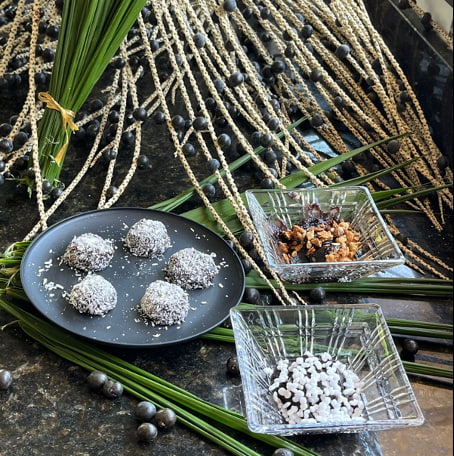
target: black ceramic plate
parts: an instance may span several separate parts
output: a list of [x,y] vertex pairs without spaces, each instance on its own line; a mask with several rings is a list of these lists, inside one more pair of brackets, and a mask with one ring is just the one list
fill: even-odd
[[[35,307],[52,322],[73,333],[98,342],[122,347],[151,347],[179,343],[199,336],[218,326],[228,317],[230,308],[238,304],[242,297],[245,285],[244,271],[237,255],[221,237],[205,227],[181,216],[165,212],[136,208],[116,208],[88,212],[68,218],[52,226],[38,236],[27,249],[21,264],[21,278],[24,290]],[[188,291],[191,307],[185,321],[180,325],[166,327],[152,326],[139,317],[137,308],[146,288],[153,280],[164,279],[164,269],[171,254],[185,247],[193,247],[198,250],[216,255],[214,260],[220,267],[220,271],[213,281],[213,286],[205,289]],[[114,242],[115,254],[109,266],[99,273],[113,284],[117,290],[118,300],[116,308],[103,317],[79,313],[64,297],[84,275],[61,263],[61,258],[69,242],[76,236],[88,232],[97,234]],[[166,227],[173,245],[160,258],[145,259],[132,256],[123,244],[128,229],[142,218],[160,220]]]

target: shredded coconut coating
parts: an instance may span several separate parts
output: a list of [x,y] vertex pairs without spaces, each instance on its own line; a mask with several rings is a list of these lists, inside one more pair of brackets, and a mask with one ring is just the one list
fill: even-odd
[[125,244],[129,249],[132,255],[140,257],[153,257],[164,253],[171,245],[171,241],[165,226],[161,221],[146,219],[141,219],[130,228],[125,239]]
[[169,281],[180,286],[186,290],[197,289],[203,289],[212,285],[212,280],[219,273],[219,268],[215,263],[211,255],[201,252],[193,248],[185,248],[173,254],[169,260],[166,271],[166,276]]
[[88,272],[94,272],[103,270],[108,266],[114,254],[114,249],[112,241],[103,238],[97,234],[89,233],[85,233],[75,237],[68,245],[62,259],[68,266]]
[[149,319],[155,325],[167,326],[182,323],[186,317],[190,308],[188,295],[180,286],[160,280],[157,280],[148,286],[140,302],[140,307],[141,313]]
[[68,302],[73,306],[81,313],[85,313],[102,316],[111,310],[115,308],[117,301],[117,292],[112,284],[100,275],[91,274],[75,285],[73,287],[68,297]]
[[363,420],[362,415],[364,408],[364,404],[361,397],[361,389],[363,385],[357,375],[342,362],[333,360],[330,354],[325,352],[319,355],[313,355],[309,352],[291,362],[287,359],[280,360],[277,365],[274,380],[269,388],[281,414],[288,424],[339,422],[355,420]]

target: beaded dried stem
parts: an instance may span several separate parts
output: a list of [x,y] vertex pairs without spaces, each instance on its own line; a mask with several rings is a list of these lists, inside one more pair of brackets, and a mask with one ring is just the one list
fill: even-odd
[[[393,135],[410,132],[411,136],[401,139],[399,151],[391,153],[385,145],[371,149],[367,152],[380,167],[387,168],[416,157],[421,158],[410,166],[392,173],[396,184],[402,187],[420,186],[424,181],[435,187],[452,182],[452,170],[445,167],[441,173],[437,164],[442,155],[432,138],[421,107],[401,68],[372,24],[362,0],[333,0],[328,4],[323,0],[282,0],[242,1],[240,7],[228,14],[217,0],[172,0],[168,2],[148,2],[147,6],[153,21],[137,20],[138,33],[131,33],[125,40],[118,55],[112,60],[112,67],[122,57],[126,63],[124,67],[113,71],[113,76],[100,92],[108,94],[103,108],[77,120],[79,128],[98,118],[101,123],[85,162],[65,186],[60,196],[49,205],[40,185],[36,186],[39,221],[28,235],[29,240],[47,226],[48,219],[89,172],[106,150],[112,149],[117,156],[107,166],[97,208],[109,207],[116,203],[133,180],[142,146],[141,121],[125,122],[133,109],[144,108],[150,118],[158,111],[164,112],[177,160],[181,163],[202,202],[242,253],[261,271],[222,220],[199,183],[205,176],[196,175],[183,151],[186,142],[195,141],[205,160],[217,158],[221,168],[214,172],[221,194],[231,203],[244,229],[255,232],[240,193],[240,185],[229,169],[229,158],[218,142],[217,117],[223,120],[243,153],[247,154],[259,173],[275,187],[283,187],[278,177],[285,177],[290,170],[303,171],[315,187],[331,185],[339,170],[316,176],[307,168],[327,157],[325,152],[315,148],[303,129],[286,130],[297,116],[320,117],[322,124],[312,127],[315,134],[324,140],[331,156],[347,152],[353,145],[346,139],[345,130],[355,138],[356,145],[367,144]],[[7,73],[19,76],[29,70],[29,88],[25,103],[8,137],[11,141],[30,119],[31,134],[27,144],[8,154],[0,153],[7,172],[23,154],[33,154],[35,164],[37,151],[36,124],[42,116],[42,106],[36,102],[36,86],[32,72],[50,73],[53,65],[31,51],[32,43],[36,43],[38,21],[59,25],[60,21],[54,2],[29,2],[19,0],[14,19],[0,28],[0,33],[8,38],[1,47],[0,78]],[[438,207],[432,207],[428,199],[410,201],[410,207],[424,212],[436,229],[443,229],[443,211],[452,208],[452,198],[448,189],[438,192]],[[190,121],[201,115],[208,121],[206,131],[197,131],[192,126],[182,135],[171,123],[177,105],[183,105],[184,113]],[[272,163],[267,163],[256,152],[250,136],[256,131],[274,137],[272,148],[277,155]],[[108,123],[108,113],[115,106],[119,106],[119,119],[113,139],[106,144],[101,142]],[[448,272],[450,268],[413,244],[410,257],[427,258]],[[130,151],[120,149],[123,131],[133,132],[136,141]],[[235,71],[247,75],[247,80],[240,85],[230,85],[229,78]],[[273,116],[280,124],[281,139],[270,129],[267,120]],[[390,188],[389,180],[368,183],[371,191]],[[163,78],[156,64],[161,58],[168,62],[168,74]],[[361,175],[371,171],[359,161],[352,161],[355,171]],[[55,50],[56,41],[45,35],[41,46]],[[129,164],[126,170],[118,168],[118,155],[123,153]],[[272,73],[270,69],[277,60],[284,63],[285,71]],[[215,115],[206,105],[206,96],[211,97],[217,105]],[[10,62],[20,57],[27,62],[11,71]],[[349,52],[341,58],[336,51],[341,45],[348,45]],[[431,273],[437,273],[423,259],[421,265]],[[205,39],[203,46],[194,39],[200,33]],[[312,26],[310,35],[301,33],[304,26]],[[225,87],[221,93],[215,80],[224,81]],[[404,105],[398,100],[404,90],[407,97]],[[41,182],[41,169],[35,168],[35,177]],[[29,18],[34,18],[30,31],[25,25]],[[131,63],[135,57],[140,63],[134,69]],[[11,2],[4,1],[0,3],[5,10]],[[320,78],[313,78],[314,69],[319,72]],[[118,180],[114,194],[108,194]],[[147,78],[151,81],[148,85],[141,83]],[[145,94],[144,87],[152,87]],[[247,9],[251,15],[242,14]]]

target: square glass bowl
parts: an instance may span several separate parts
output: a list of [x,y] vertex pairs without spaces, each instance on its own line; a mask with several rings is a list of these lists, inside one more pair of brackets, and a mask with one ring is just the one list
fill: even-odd
[[[252,218],[264,250],[268,266],[278,274],[281,279],[294,283],[317,282],[349,282],[365,276],[371,275],[392,267],[404,264],[405,259],[380,214],[367,187],[344,187],[342,188],[325,188],[282,190],[246,190],[246,196]],[[332,208],[339,208],[339,217],[350,223],[351,228],[359,233],[361,248],[355,257],[355,261],[341,262],[326,262],[286,263],[283,253],[279,246],[277,235],[283,226],[289,228],[307,218],[312,204],[318,204],[321,210],[325,212]]]
[[[244,306],[232,308],[230,313],[234,334],[243,391],[245,413],[249,429],[254,432],[277,435],[290,435],[312,433],[345,433],[383,430],[392,428],[422,425],[424,419],[379,305],[350,305]],[[334,422],[289,424],[283,419],[269,389],[277,363],[283,359],[293,360],[307,352],[316,356],[327,352],[335,359],[343,363],[358,376],[363,383],[361,394],[364,408],[361,418]]]

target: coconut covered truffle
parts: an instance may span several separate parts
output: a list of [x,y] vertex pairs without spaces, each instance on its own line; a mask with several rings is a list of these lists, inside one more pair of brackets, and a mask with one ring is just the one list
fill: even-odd
[[203,289],[212,285],[212,280],[219,273],[219,268],[215,263],[213,257],[209,254],[204,253],[192,248],[185,248],[171,255],[168,262],[166,270],[166,278],[172,283],[179,285],[185,290],[198,289]]
[[74,285],[68,297],[68,302],[81,313],[87,313],[91,315],[104,315],[115,307],[117,302],[117,292],[112,284],[100,275],[90,274],[78,283]]
[[160,280],[157,280],[148,286],[140,302],[140,310],[141,314],[148,318],[154,325],[169,326],[183,322],[187,315],[190,307],[189,302],[188,295],[180,286]]
[[165,250],[171,246],[171,242],[165,226],[161,221],[146,219],[142,219],[132,225],[127,234],[125,240],[125,244],[129,249],[132,255],[140,257],[151,257],[159,255],[165,252]]
[[104,239],[99,235],[91,233],[85,233],[75,237],[68,245],[62,259],[68,266],[88,272],[95,272],[105,269],[109,264],[114,254],[114,249],[112,241]]

